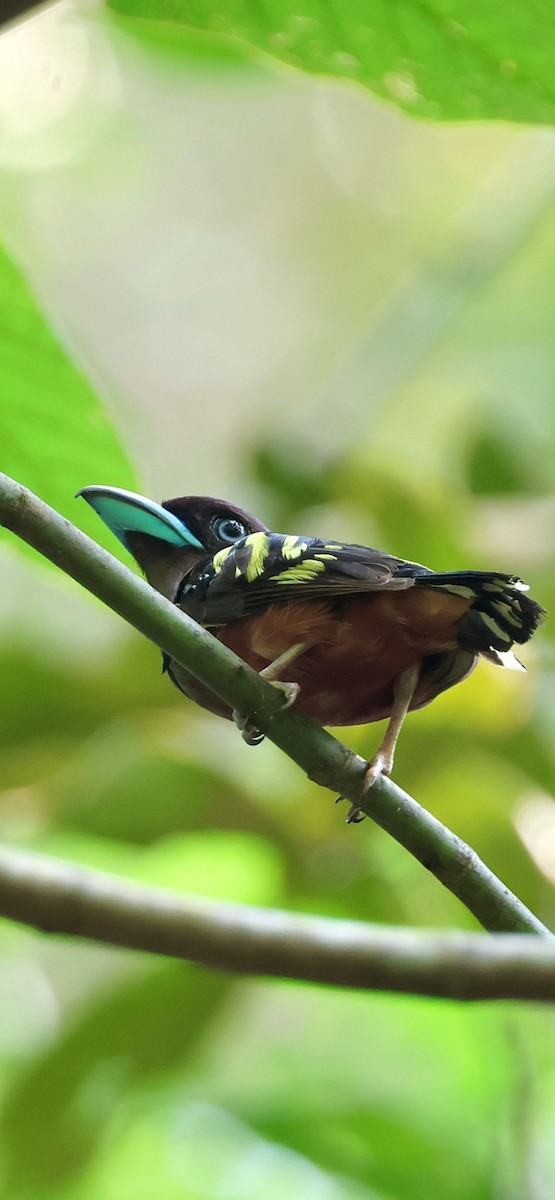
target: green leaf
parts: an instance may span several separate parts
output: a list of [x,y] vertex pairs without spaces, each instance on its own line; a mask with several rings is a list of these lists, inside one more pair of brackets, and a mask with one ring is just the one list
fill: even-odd
[[487,6],[475,0],[397,0],[394,5],[378,0],[345,0],[340,4],[327,0],[264,0],[264,4],[235,0],[221,0],[216,6],[209,0],[109,0],[112,7],[126,16],[175,23],[211,34],[214,39],[257,48],[286,63],[311,73],[356,81],[416,116],[459,120],[496,118],[525,122],[552,123],[555,118],[555,94],[552,65],[555,49],[555,14],[546,8],[539,18],[531,2],[520,3],[491,0]]
[[[134,472],[108,415],[90,384],[64,351],[39,310],[23,278],[4,253],[0,250],[0,411],[1,469],[37,493],[45,501],[77,523],[97,540],[103,540],[102,526],[84,503],[74,500],[76,491],[87,484],[104,482],[132,488],[136,487]],[[23,548],[24,543],[10,536],[11,543]],[[114,551],[113,537],[109,548]]]

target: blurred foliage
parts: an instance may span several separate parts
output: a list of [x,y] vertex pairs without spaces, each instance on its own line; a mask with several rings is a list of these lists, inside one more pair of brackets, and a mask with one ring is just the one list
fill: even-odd
[[552,95],[552,61],[555,48],[555,25],[552,13],[543,10],[541,23],[532,4],[491,0],[485,10],[473,0],[459,0],[458,5],[423,5],[416,0],[403,0],[394,10],[376,0],[342,0],[340,18],[331,0],[265,0],[264,4],[247,5],[241,0],[166,0],[110,0],[111,7],[128,17],[155,22],[171,22],[208,33],[213,43],[246,44],[304,71],[363,84],[380,96],[416,116],[459,120],[500,118],[522,122],[554,123],[555,107]]
[[[344,1200],[547,1200],[555,1191],[555,1029],[550,1011],[516,1005],[470,1006],[221,977],[195,967],[34,934],[3,922],[0,931],[0,1195],[9,1200]],[[141,468],[148,475],[158,433],[165,455],[176,454],[181,475],[201,470],[209,491],[233,474],[239,502],[250,503],[273,527],[365,541],[443,569],[480,566],[523,572],[541,602],[554,611],[555,364],[552,345],[554,227],[549,187],[529,206],[538,179],[517,155],[486,212],[478,196],[469,243],[459,237],[458,272],[429,266],[440,217],[489,165],[490,142],[418,143],[403,227],[383,215],[400,202],[387,172],[377,205],[364,209],[366,175],[379,173],[379,146],[393,154],[391,117],[376,113],[371,155],[358,109],[349,109],[327,158],[339,179],[320,193],[295,142],[297,189],[291,189],[279,148],[293,141],[288,108],[268,149],[270,206],[261,187],[260,65],[250,103],[226,93],[213,121],[222,125],[230,190],[233,156],[240,161],[241,204],[223,188],[217,198],[229,223],[245,232],[241,262],[259,228],[290,232],[276,214],[287,211],[293,232],[282,253],[292,279],[303,254],[318,278],[309,331],[329,397],[311,395],[296,342],[289,376],[277,354],[255,382],[256,404],[229,406],[225,352],[214,368],[214,387],[194,400],[178,378],[178,405],[164,404],[162,309],[168,298],[167,274],[136,276],[135,322],[149,300],[157,350],[148,384],[152,431]],[[378,828],[345,826],[344,811],[270,746],[247,748],[231,726],[195,709],[161,677],[159,654],[71,584],[1,546],[0,831],[5,841],[179,890],[239,901],[394,924],[475,928],[468,913]],[[555,652],[549,623],[526,650],[527,677],[481,665],[470,679],[409,719],[400,742],[395,779],[463,837],[548,925],[555,926]],[[2,265],[2,466],[100,538],[104,529],[72,495],[94,481],[134,486],[129,457],[92,389],[58,344],[13,267]],[[503,71],[495,11],[469,13],[466,39],[453,24],[406,4],[416,39],[426,19],[429,41],[418,79],[420,111],[440,102],[446,114],[552,114],[540,87],[551,34],[547,15],[533,70],[525,71],[533,35],[515,40],[516,8],[503,8]],[[111,174],[94,187],[77,153],[78,192],[70,192],[70,167],[50,168],[42,191],[25,180],[9,201],[43,213],[54,207],[55,176],[68,189],[58,215],[64,230],[84,194],[117,191],[115,231],[103,213],[110,256],[125,236],[132,190],[149,213],[152,195],[131,153],[120,162],[107,136]],[[202,299],[218,347],[224,309],[237,308],[236,337],[256,341],[230,261],[221,311]],[[74,311],[99,252],[94,231],[83,251],[77,226],[66,237]],[[175,47],[173,71],[184,49],[215,91],[235,52],[220,59],[199,33]],[[472,287],[477,265],[512,211],[516,226],[478,292]],[[398,66],[399,42],[393,39],[364,70],[397,73],[390,96],[413,66]],[[272,43],[272,53],[296,62],[308,48],[308,26],[287,27],[296,44]],[[114,389],[118,421],[132,445],[141,414]],[[369,756],[381,733],[375,728],[344,730],[347,743]],[[174,254],[172,197],[167,220],[152,223],[169,262]],[[353,64],[320,60],[302,65],[349,76]],[[295,15],[322,23],[328,9],[294,5]],[[208,241],[219,227],[217,202],[205,217]],[[101,290],[99,309],[108,309],[106,340],[112,341],[110,297]],[[552,169],[547,142],[537,149],[547,179]],[[187,6],[190,21],[202,25],[206,6]],[[430,165],[445,154],[440,187]],[[200,170],[190,187],[203,206]],[[241,36],[262,46],[264,38],[243,27]],[[411,267],[410,294],[403,290],[406,259]],[[318,137],[335,129],[329,111]],[[481,82],[468,75],[480,55]],[[311,305],[303,287],[297,315]],[[210,176],[213,142],[202,168]],[[394,98],[416,111],[408,93]],[[263,11],[251,4],[243,21]],[[325,53],[345,53],[338,40]]]
[[[551,1123],[555,1062],[551,1048],[552,1019],[545,1013],[512,1005],[491,1008],[336,993],[306,986],[235,982],[195,968],[40,938],[4,926],[0,934],[5,988],[26,998],[17,1017],[17,1045],[11,1044],[12,1007],[2,1022],[2,1195],[19,1200],[118,1200],[157,1195],[172,1200],[297,1196],[337,1200],[493,1200],[545,1193],[527,1190],[530,1170],[555,1180]],[[368,822],[355,829],[343,825],[342,812],[268,745],[253,750],[243,745],[233,728],[191,708],[159,674],[157,652],[131,634],[83,659],[79,633],[96,612],[85,596],[59,588],[59,604],[78,611],[79,621],[45,651],[39,621],[44,594],[30,564],[23,569],[37,618],[8,622],[0,670],[6,685],[0,694],[0,821],[5,839],[161,885],[235,900],[379,921],[473,928],[471,917],[392,841]],[[545,876],[555,877],[553,850],[555,753],[549,718],[538,709],[537,678],[550,679],[550,631],[546,629],[529,655],[532,670],[526,678],[483,666],[470,680],[409,720],[398,751],[396,778],[469,841],[543,919],[555,920],[554,896]],[[291,457],[286,442],[260,445],[250,460],[251,478],[262,482],[270,510],[283,515],[283,528],[304,529],[333,506],[356,513],[384,545],[400,541],[410,512],[411,541],[427,559],[465,562],[467,521],[483,494],[472,490],[473,455],[466,480],[430,499],[424,481],[397,480],[369,456],[366,463],[377,488],[371,506],[364,492],[355,455],[345,454],[315,480],[310,465],[299,466],[297,490],[291,490]],[[378,730],[345,730],[349,743],[370,754]],[[548,603],[554,586],[546,563],[533,590]],[[541,829],[525,821],[533,796],[543,804]],[[492,477],[507,466],[492,447]]]
[[[132,488],[135,476],[115,429],[95,391],[78,367],[62,350],[55,335],[41,314],[25,282],[15,267],[0,248],[0,302],[2,313],[0,329],[0,419],[1,469],[37,493],[49,504],[66,515],[70,516],[72,499],[84,478],[95,478],[99,483],[116,476]],[[84,515],[83,526],[93,530],[94,522]],[[103,536],[96,530],[97,541]]]

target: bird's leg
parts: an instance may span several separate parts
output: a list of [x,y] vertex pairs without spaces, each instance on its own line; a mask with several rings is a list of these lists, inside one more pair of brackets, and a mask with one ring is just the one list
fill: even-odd
[[[396,746],[403,723],[409,709],[420,675],[421,663],[417,662],[400,674],[395,682],[393,692],[393,704],[387,728],[383,739],[376,753],[370,762],[364,780],[364,791],[369,790],[380,775],[390,776],[392,770]],[[347,817],[347,823],[356,823],[363,819],[363,813],[358,806],[353,805]]]
[[[282,682],[278,677],[286,667],[308,648],[309,643],[304,642],[293,644],[258,673],[284,693],[285,699],[282,708],[287,709],[294,703],[298,695],[300,688],[299,683],[289,682]],[[232,716],[244,739],[249,745],[258,745],[263,739],[265,735],[253,725],[249,717],[244,717],[237,710],[233,710]]]
[[400,675],[395,682],[393,692],[394,700],[387,728],[382,742],[370,763],[365,778],[365,790],[369,789],[380,774],[389,776],[392,771],[396,746],[403,723],[409,709],[419,679],[421,663],[414,664]]

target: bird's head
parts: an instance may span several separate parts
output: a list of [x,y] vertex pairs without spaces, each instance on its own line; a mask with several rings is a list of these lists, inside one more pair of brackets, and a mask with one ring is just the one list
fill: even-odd
[[261,522],[241,509],[216,498],[197,496],[181,497],[164,501],[161,505],[142,496],[119,488],[93,485],[83,489],[77,494],[86,500],[135,559],[152,585],[165,595],[173,599],[180,581],[189,570],[221,549],[228,547],[250,533],[268,530]]

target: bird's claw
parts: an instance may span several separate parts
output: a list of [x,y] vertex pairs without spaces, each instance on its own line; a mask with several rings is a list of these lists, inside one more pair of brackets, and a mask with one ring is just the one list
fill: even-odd
[[281,707],[280,711],[284,711],[292,706],[295,702],[300,691],[300,685],[295,682],[284,682],[277,680],[273,680],[271,685],[283,692],[285,696],[285,700]]
[[346,824],[356,824],[360,823],[364,820],[366,815],[359,805],[351,805],[346,820]]
[[367,792],[373,785],[379,777],[383,776],[388,777],[391,773],[393,764],[390,756],[379,751],[369,763],[364,779],[363,788],[363,792]]
[[[258,745],[263,741],[265,736],[263,732],[254,725],[248,716],[244,717],[238,710],[233,710],[232,715],[234,721],[240,731],[243,738],[248,745]],[[280,711],[284,711],[293,705],[295,702],[300,690],[300,684],[293,682],[284,682],[277,680],[270,680],[272,686],[283,692],[285,697],[284,702],[281,707]]]
[[[365,775],[363,785],[363,793],[368,792],[378,778],[382,776],[389,776],[392,768],[392,763],[389,756],[378,751],[378,752],[369,763]],[[352,804],[347,814],[346,823],[351,824],[361,823],[366,815],[360,805]],[[338,803],[345,798],[341,796],[337,796],[336,803]]]
[[233,720],[239,730],[244,741],[249,745],[259,745],[264,739],[264,735],[251,721],[249,717],[245,717],[237,710],[233,710],[232,715]]
[[[346,823],[351,824],[361,823],[364,819],[366,814],[363,811],[359,805],[351,804],[346,819]],[[340,794],[335,801],[336,804],[342,803],[346,798]]]

